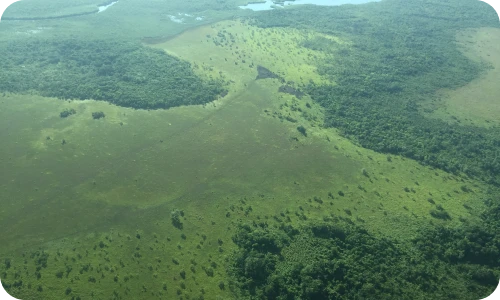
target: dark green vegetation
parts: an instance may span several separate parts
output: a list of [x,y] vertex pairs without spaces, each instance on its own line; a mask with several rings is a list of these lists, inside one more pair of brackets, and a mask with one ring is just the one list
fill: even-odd
[[105,117],[105,115],[102,111],[100,112],[92,112],[92,118],[95,119],[100,119]]
[[307,135],[306,128],[303,126],[301,125],[296,128],[298,132],[299,131],[303,136],[307,137]]
[[500,241],[497,228],[500,224],[500,205],[490,204],[489,210],[481,216],[483,223],[476,225],[466,225],[456,228],[437,227],[423,230],[413,239],[404,243],[388,238],[373,235],[350,220],[333,216],[322,221],[311,221],[300,227],[290,225],[270,226],[265,222],[241,225],[232,240],[239,246],[231,261],[229,272],[233,278],[231,287],[239,299],[462,299],[475,299],[489,296],[498,284],[500,261]]
[[293,86],[289,85],[283,85],[277,90],[280,92],[290,94],[295,96],[300,99],[304,94],[299,90],[294,88]]
[[450,220],[451,218],[451,217],[448,212],[443,209],[441,205],[437,205],[436,208],[437,209],[432,209],[430,212],[431,216],[438,219],[446,220]]
[[364,147],[385,153],[398,154],[453,173],[462,173],[498,185],[500,184],[500,161],[499,157],[500,133],[498,129],[487,129],[470,126],[455,126],[439,120],[424,118],[419,111],[419,101],[434,97],[437,90],[443,88],[456,88],[469,82],[488,67],[467,59],[454,45],[456,30],[486,26],[499,27],[498,18],[491,7],[483,3],[471,0],[449,1],[413,1],[389,0],[378,3],[356,6],[295,8],[265,12],[256,16],[255,24],[262,27],[273,27],[280,26],[312,29],[327,34],[331,34],[352,42],[352,45],[339,45],[327,38],[316,38],[304,42],[304,46],[331,54],[327,59],[318,61],[319,72],[335,81],[338,85],[306,85],[303,90],[326,109],[325,125],[341,129],[342,133]]
[[258,74],[256,78],[256,80],[260,79],[273,78],[280,78],[279,76],[268,69],[262,66],[258,65],[257,68]]
[[499,272],[500,268],[500,241],[498,229],[500,225],[500,205],[497,199],[487,199],[488,209],[481,216],[482,221],[480,224],[466,225],[456,228],[450,228],[439,226],[433,229],[421,230],[419,236],[413,240],[413,244],[428,260],[439,260],[454,266],[458,266],[461,273],[466,274],[475,281],[486,286],[488,285],[492,287],[498,285]]
[[203,80],[194,74],[189,63],[169,55],[163,51],[149,48],[133,43],[114,41],[68,39],[59,41],[55,40],[40,40],[18,41],[0,44],[0,67],[3,71],[0,75],[0,91],[19,93],[35,92],[41,95],[66,99],[90,99],[103,100],[121,106],[145,109],[168,108],[183,105],[204,104],[212,101],[225,92],[223,78]]
[[76,112],[74,109],[66,109],[61,112],[60,111],[60,116],[61,118],[65,118],[70,116],[77,113]]
[[181,220],[182,217],[184,217],[184,212],[181,210],[176,209],[171,212],[171,216],[172,224],[173,226],[179,229],[183,229],[183,224]]

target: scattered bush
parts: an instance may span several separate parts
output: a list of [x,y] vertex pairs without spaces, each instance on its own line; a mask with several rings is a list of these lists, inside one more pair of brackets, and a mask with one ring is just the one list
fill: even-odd
[[438,219],[447,220],[451,220],[451,217],[448,212],[444,211],[445,210],[434,209],[430,211],[431,216]]
[[182,229],[183,227],[183,223],[181,222],[181,218],[184,214],[183,211],[176,209],[174,209],[171,213],[171,218],[173,226],[179,229]]
[[65,118],[70,116],[77,113],[76,112],[74,109],[66,109],[61,112],[60,111],[60,116],[61,118]]
[[297,127],[297,131],[299,131],[303,136],[307,137],[307,135],[306,128],[303,126],[301,125]]
[[100,112],[92,112],[92,118],[95,119],[100,119],[105,117],[105,115],[102,111]]

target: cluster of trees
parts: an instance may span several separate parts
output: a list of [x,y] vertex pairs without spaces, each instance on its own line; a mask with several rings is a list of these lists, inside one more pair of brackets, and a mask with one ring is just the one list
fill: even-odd
[[466,225],[453,229],[440,226],[430,230],[422,230],[414,239],[404,242],[370,234],[363,228],[353,224],[349,219],[331,218],[320,222],[311,221],[301,226],[284,225],[272,228],[264,224],[241,225],[233,237],[238,249],[232,257],[229,272],[232,279],[231,287],[238,299],[381,299],[479,299],[490,295],[498,284],[500,260],[500,237],[497,229],[500,224],[500,206],[496,205],[483,215],[483,225]]
[[494,285],[498,284],[500,265],[500,234],[498,230],[500,223],[500,205],[498,197],[500,191],[495,190],[492,198],[486,199],[487,209],[481,216],[482,223],[476,224],[465,224],[460,227],[454,228],[438,227],[431,229],[421,230],[418,236],[413,241],[414,246],[428,259],[437,259],[453,265],[460,265],[463,273],[469,273],[474,280],[485,284]]
[[163,51],[146,47],[139,44],[119,41],[87,40],[68,39],[62,40],[49,40],[35,39],[0,43],[0,67],[2,71],[0,75],[0,90],[19,93],[35,92],[45,96],[57,97],[65,99],[93,99],[107,101],[117,105],[143,109],[153,109],[166,108],[183,105],[202,104],[210,102],[225,92],[226,84],[222,78],[203,80],[194,73],[189,63],[169,55]]
[[352,43],[340,45],[326,38],[317,38],[305,41],[303,46],[328,53],[327,59],[318,61],[318,69],[321,74],[332,79],[337,85],[321,85],[309,84],[302,89],[326,109],[326,125],[339,128],[343,134],[365,147],[381,152],[402,155],[453,173],[461,173],[500,185],[500,161],[498,151],[500,144],[500,132],[499,128],[487,129],[470,126],[458,126],[439,120],[430,120],[419,112],[419,101],[433,97],[438,89],[459,87],[478,77],[488,66],[467,59],[455,46],[455,35],[458,29],[486,26],[499,27],[498,18],[492,8],[482,3],[470,0],[451,1],[389,0],[384,2],[355,6],[294,8],[265,12],[255,17],[254,24],[264,27],[285,26],[311,29],[327,34],[338,36]]

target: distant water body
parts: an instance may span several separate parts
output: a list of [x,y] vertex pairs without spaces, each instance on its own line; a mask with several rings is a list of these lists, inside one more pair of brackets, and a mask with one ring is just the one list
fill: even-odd
[[98,7],[99,11],[98,9],[98,13],[99,13],[106,10],[108,8],[118,2],[119,1],[113,1],[115,2],[111,2],[110,4]]
[[256,11],[266,10],[270,10],[276,7],[283,7],[288,5],[292,5],[311,4],[323,6],[336,6],[346,4],[361,4],[371,2],[377,2],[381,0],[304,0],[288,1],[284,1],[284,6],[276,4],[272,1],[268,1],[260,3],[253,3],[243,6],[239,6],[240,8],[245,9],[250,9]]

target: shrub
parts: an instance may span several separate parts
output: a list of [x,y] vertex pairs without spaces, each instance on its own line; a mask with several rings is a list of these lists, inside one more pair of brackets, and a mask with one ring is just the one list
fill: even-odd
[[307,135],[306,128],[303,126],[301,125],[296,128],[303,136],[307,137]]
[[183,216],[183,211],[176,209],[174,209],[171,213],[171,218],[173,226],[179,229],[181,229],[183,228],[183,224],[181,221],[181,216]]
[[434,209],[430,211],[431,216],[438,219],[447,220],[451,220],[451,217],[448,212],[447,212],[444,210]]

